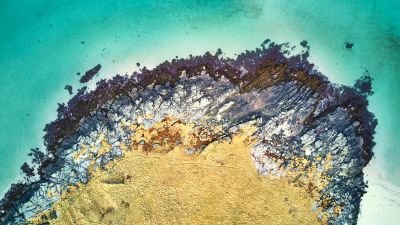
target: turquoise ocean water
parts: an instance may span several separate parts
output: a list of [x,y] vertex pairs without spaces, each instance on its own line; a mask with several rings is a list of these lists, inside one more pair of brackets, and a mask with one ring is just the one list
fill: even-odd
[[[370,108],[377,116],[379,123],[377,128],[375,154],[370,170],[382,179],[400,187],[400,138],[400,121],[399,117],[400,103],[400,5],[400,1],[350,0],[331,1],[317,0],[302,1],[298,0],[187,0],[183,1],[173,0],[92,1],[42,0],[22,1],[1,0],[0,6],[0,194],[4,192],[20,175],[19,168],[26,159],[29,149],[33,147],[43,148],[42,143],[43,129],[45,124],[55,119],[57,102],[66,102],[69,97],[63,86],[71,83],[75,92],[79,86],[77,72],[84,72],[98,63],[103,65],[99,78],[128,73],[136,69],[136,61],[150,67],[176,56],[184,57],[190,54],[201,54],[208,50],[222,49],[227,56],[257,47],[267,38],[277,42],[289,42],[296,45],[303,40],[307,40],[311,47],[311,59],[330,80],[342,84],[352,85],[366,68],[375,79],[373,84],[375,93],[370,99]],[[345,48],[346,40],[355,44],[351,51]]]

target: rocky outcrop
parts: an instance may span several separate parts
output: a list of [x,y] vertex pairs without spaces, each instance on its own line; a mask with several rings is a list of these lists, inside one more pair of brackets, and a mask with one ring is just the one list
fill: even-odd
[[[361,198],[365,191],[362,168],[367,165],[372,156],[374,130],[377,122],[373,115],[367,110],[368,102],[366,98],[371,92],[371,78],[367,76],[357,82],[356,87],[349,87],[332,84],[307,61],[309,47],[302,41],[303,50],[301,54],[290,57],[287,44],[278,45],[267,40],[260,48],[240,54],[236,59],[223,58],[220,50],[216,53],[165,62],[151,70],[145,68],[129,76],[116,76],[112,79],[99,81],[95,90],[89,91],[83,88],[65,105],[60,105],[57,120],[46,125],[45,132],[46,153],[42,153],[36,149],[32,150],[32,162],[22,167],[30,174],[22,181],[12,186],[0,203],[0,222],[5,224],[22,223],[51,207],[70,186],[87,183],[91,176],[91,171],[104,167],[111,161],[124,156],[124,145],[133,143],[129,137],[136,131],[126,128],[133,124],[149,127],[168,116],[172,116],[187,123],[193,123],[205,126],[221,126],[223,131],[217,138],[227,138],[243,124],[251,123],[258,128],[254,135],[259,139],[252,149],[251,155],[258,173],[268,176],[288,176],[294,185],[302,187],[316,200],[312,210],[320,209],[328,218],[329,224],[356,224]],[[200,143],[194,151],[199,151],[210,142]]]

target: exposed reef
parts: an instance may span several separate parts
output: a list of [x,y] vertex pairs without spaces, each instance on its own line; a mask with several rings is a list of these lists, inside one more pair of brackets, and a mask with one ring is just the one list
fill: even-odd
[[[317,213],[316,217],[321,223],[336,224],[356,224],[361,200],[366,188],[363,178],[363,169],[372,158],[373,138],[377,121],[367,109],[367,96],[372,94],[371,78],[367,75],[356,82],[355,87],[334,85],[308,61],[309,47],[305,41],[300,44],[303,48],[300,54],[290,55],[289,44],[276,44],[266,40],[260,48],[240,54],[236,59],[224,58],[220,49],[214,55],[208,52],[204,55],[167,61],[151,70],[145,68],[128,76],[117,75],[112,79],[99,81],[95,90],[80,89],[67,105],[61,104],[58,109],[58,118],[45,126],[45,153],[33,148],[31,154],[32,162],[21,167],[27,176],[17,184],[13,184],[0,203],[0,224],[28,223],[40,217],[41,222],[50,222],[61,216],[54,206],[73,187],[89,184],[99,171],[108,171],[110,164],[122,159],[136,149],[149,153],[161,147],[169,152],[177,146],[184,147],[189,154],[200,154],[211,145],[225,141],[229,143],[242,127],[250,124],[254,129],[250,136],[255,140],[249,144],[249,154],[259,175],[287,180],[290,184],[305,191],[315,204],[309,210]],[[176,123],[191,124],[200,129],[194,136],[194,142],[186,148],[180,137],[180,133],[164,127],[155,136],[132,138],[168,118],[175,118]],[[88,82],[100,69],[98,64],[92,71],[83,81]],[[127,176],[110,182],[124,182]],[[158,139],[167,135],[167,139]]]

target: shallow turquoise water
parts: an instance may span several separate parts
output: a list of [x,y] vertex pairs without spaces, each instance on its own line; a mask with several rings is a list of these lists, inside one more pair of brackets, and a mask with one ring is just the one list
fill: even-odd
[[[176,55],[184,57],[190,54],[201,54],[205,51],[220,48],[229,56],[247,49],[256,48],[266,37],[278,42],[289,42],[296,44],[305,39],[311,46],[311,59],[333,82],[351,85],[367,68],[375,79],[374,86],[375,93],[370,99],[370,108],[376,115],[379,121],[376,137],[377,144],[372,168],[384,178],[400,186],[400,152],[397,147],[400,143],[400,121],[398,114],[400,107],[400,62],[400,21],[397,14],[400,10],[400,3],[396,1],[351,0],[331,1],[312,0],[308,1],[292,0],[261,1],[255,0],[225,0],[111,1],[100,0],[95,3],[62,0],[56,1],[37,0],[33,1],[20,1],[2,0],[0,4],[0,156],[0,192],[4,192],[11,182],[15,181],[20,173],[19,169],[31,147],[42,147],[42,138],[44,125],[54,119],[58,102],[65,102],[69,96],[63,88],[67,84],[72,84],[75,91],[79,86],[77,72],[83,72],[99,63],[103,65],[100,77],[108,77],[116,73],[126,73],[136,69],[136,62],[151,66]],[[353,50],[345,49],[344,41],[354,42]]]

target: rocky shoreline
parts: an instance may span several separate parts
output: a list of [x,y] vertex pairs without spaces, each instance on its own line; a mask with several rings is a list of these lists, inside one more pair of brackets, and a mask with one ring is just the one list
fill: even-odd
[[[251,156],[259,173],[268,176],[293,176],[293,184],[304,188],[316,201],[313,210],[322,209],[328,217],[328,224],[356,224],[361,199],[366,190],[362,170],[372,158],[373,138],[377,121],[367,109],[367,96],[371,94],[371,78],[367,75],[357,81],[354,87],[340,86],[331,83],[308,62],[309,48],[306,42],[302,42],[303,52],[289,57],[289,44],[276,44],[266,40],[260,48],[240,54],[236,59],[223,58],[220,50],[214,55],[210,53],[185,59],[174,59],[163,63],[151,70],[145,68],[129,76],[116,76],[110,80],[101,80],[93,92],[82,87],[67,105],[59,104],[57,119],[46,125],[44,138],[46,149],[45,154],[34,148],[31,153],[32,162],[23,166],[26,178],[18,184],[13,184],[0,203],[0,224],[27,223],[38,214],[49,209],[69,187],[89,182],[92,170],[103,168],[110,162],[125,155],[121,143],[133,144],[129,137],[135,132],[120,125],[138,123],[148,127],[168,116],[174,116],[187,123],[191,122],[208,127],[218,125],[224,128],[219,138],[228,138],[241,125],[251,123],[258,128],[255,134],[260,140],[253,147]],[[83,147],[89,148],[88,152],[77,158],[76,155]],[[104,147],[101,140],[106,140],[109,144],[107,152],[101,152]],[[211,142],[200,143],[195,151],[199,151]],[[49,220],[58,216],[55,211],[49,214]]]

